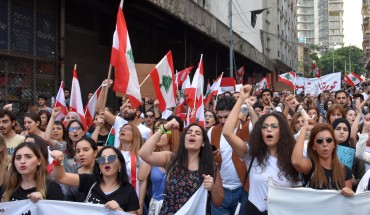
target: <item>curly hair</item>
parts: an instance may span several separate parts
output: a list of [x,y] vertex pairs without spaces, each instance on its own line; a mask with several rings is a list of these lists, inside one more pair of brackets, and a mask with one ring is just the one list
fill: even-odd
[[279,171],[278,175],[280,179],[284,176],[289,180],[296,181],[300,180],[298,172],[295,169],[291,162],[291,157],[295,143],[295,139],[287,121],[284,115],[279,112],[274,112],[266,114],[260,117],[251,133],[249,141],[249,154],[251,158],[255,158],[259,165],[263,170],[266,166],[266,163],[269,157],[268,147],[264,144],[262,132],[260,128],[265,121],[269,117],[274,117],[278,120],[279,126],[280,135],[279,140],[277,144],[277,156]]

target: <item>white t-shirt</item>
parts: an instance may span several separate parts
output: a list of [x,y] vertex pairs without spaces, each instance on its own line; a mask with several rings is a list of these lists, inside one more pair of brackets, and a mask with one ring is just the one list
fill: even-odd
[[[232,160],[232,154],[233,150],[225,138],[223,134],[221,134],[220,141],[220,149],[222,160],[220,171],[223,187],[232,190],[242,187],[242,184],[236,170]],[[212,143],[212,139],[211,138],[213,128],[214,127],[210,128],[207,134],[211,143]],[[234,132],[235,134],[236,130],[235,128]]]
[[[123,126],[129,122],[118,116],[116,116],[115,121],[113,127],[115,131],[115,138],[114,145],[117,149],[118,148],[120,144],[119,137],[119,132],[122,126]],[[143,139],[143,143],[144,142],[151,136],[152,132],[149,128],[144,125],[140,123],[137,127],[139,130]]]
[[[250,185],[251,185],[249,191],[248,200],[252,203],[262,212],[267,210],[268,181],[268,178],[271,177],[273,178],[273,183],[275,186],[286,187],[296,187],[301,185],[301,181],[296,183],[289,181],[282,175],[280,179],[278,175],[279,173],[279,169],[277,165],[277,158],[270,156],[269,157],[266,164],[266,166],[263,170],[258,164],[257,159],[254,159],[249,175]],[[248,157],[245,161],[248,168],[252,159]]]
[[[121,149],[121,152],[125,160],[126,164],[126,171],[130,184],[132,184],[131,179],[131,160],[130,151],[122,151]],[[140,186],[139,180],[137,178],[138,171],[140,166],[143,162],[141,158],[139,156],[139,160],[137,160],[136,167],[136,184],[135,188],[138,198],[139,196],[140,190],[139,184]]]

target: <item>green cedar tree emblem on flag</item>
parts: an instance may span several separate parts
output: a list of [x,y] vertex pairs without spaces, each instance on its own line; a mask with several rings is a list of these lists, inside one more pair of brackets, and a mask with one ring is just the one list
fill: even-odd
[[350,78],[353,80],[351,81],[356,81],[358,79],[355,77]]
[[287,80],[291,80],[291,78],[290,74],[286,74],[285,77]]
[[163,86],[167,94],[169,90],[172,82],[172,78],[173,77],[164,75],[163,77],[162,75],[162,83],[160,85],[161,88]]
[[132,62],[134,61],[132,49],[129,49],[126,53],[129,57]]

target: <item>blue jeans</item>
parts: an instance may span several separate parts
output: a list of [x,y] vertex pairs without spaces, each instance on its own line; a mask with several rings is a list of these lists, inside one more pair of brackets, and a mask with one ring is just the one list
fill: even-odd
[[241,200],[241,206],[240,211],[245,211],[243,208],[245,207],[248,199],[248,193],[244,190],[243,186],[239,188],[232,190],[230,190],[226,188],[224,188],[224,199],[220,207],[217,207],[212,204],[211,205],[211,214],[214,215],[234,215],[235,213],[236,208],[240,200]]

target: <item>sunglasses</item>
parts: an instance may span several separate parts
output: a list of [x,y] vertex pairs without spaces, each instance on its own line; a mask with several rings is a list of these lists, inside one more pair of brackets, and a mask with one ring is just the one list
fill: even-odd
[[144,117],[149,118],[153,118],[155,116],[153,115],[147,115]]
[[117,155],[110,155],[108,156],[102,156],[98,158],[96,158],[97,163],[100,165],[105,164],[103,163],[108,163],[108,164],[112,163],[117,159]]
[[334,139],[329,137],[324,139],[322,138],[315,139],[317,140],[315,142],[318,144],[322,144],[324,141],[325,139],[325,142],[329,144],[333,142],[334,140]]
[[77,127],[71,127],[67,130],[70,132],[72,132],[80,130],[82,128],[79,126],[75,126]]
[[273,129],[278,129],[279,128],[279,124],[275,123],[274,123],[270,125],[268,124],[263,124],[261,125],[261,129],[264,130],[268,129],[270,126],[272,130]]

